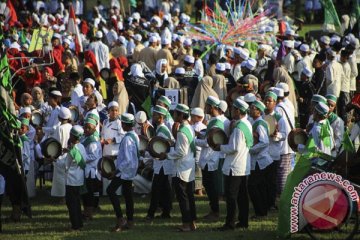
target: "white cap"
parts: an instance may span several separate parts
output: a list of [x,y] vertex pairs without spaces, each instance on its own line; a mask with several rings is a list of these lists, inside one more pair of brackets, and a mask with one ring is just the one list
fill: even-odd
[[222,100],[220,100],[219,108],[223,111],[221,112],[226,112],[226,111],[228,107],[228,105],[226,101]]
[[216,66],[216,70],[221,71],[225,71],[225,64],[223,63],[217,63]]
[[321,42],[327,45],[330,44],[330,38],[327,36],[322,36],[320,39]]
[[147,117],[145,112],[143,111],[138,111],[140,112],[136,113],[135,118],[136,122],[139,123],[145,123],[147,121]]
[[51,90],[51,94],[59,97],[63,97],[62,96],[61,92],[57,90],[53,90],[52,92]]
[[278,97],[284,97],[284,90],[280,88],[276,88],[278,87],[275,88],[271,91],[274,92],[277,96]]
[[54,33],[53,36],[53,38],[57,38],[61,40],[62,38],[62,36],[58,33]]
[[311,78],[313,74],[313,72],[306,66],[305,66],[302,71],[302,73],[308,77],[309,78]]
[[69,46],[71,43],[71,41],[67,38],[65,39],[64,39],[63,43],[67,43]]
[[341,42],[341,37],[340,37],[337,35],[333,35],[330,39],[330,45],[332,45],[336,42]]
[[285,47],[290,48],[294,48],[294,41],[290,40],[284,40],[283,43]]
[[225,64],[225,69],[227,70],[231,70],[231,64],[227,62],[223,64]]
[[158,41],[157,37],[155,36],[151,36],[149,40],[150,43],[153,43]]
[[295,31],[291,29],[289,29],[285,31],[285,35],[295,36]]
[[184,61],[190,63],[194,63],[195,62],[195,58],[193,56],[187,55],[186,54]]
[[200,117],[204,117],[204,113],[203,109],[196,107],[198,108],[193,108],[191,111],[191,115],[200,116]]
[[119,106],[118,102],[115,101],[111,101],[108,105],[108,109],[110,109],[112,107],[119,107]]
[[240,55],[241,58],[245,60],[247,60],[249,56],[249,52],[244,49],[240,48],[235,48],[234,51],[234,53]]
[[175,73],[176,74],[185,74],[185,69],[181,67],[177,67],[179,68],[176,68]]
[[309,45],[305,44],[302,44],[300,47],[300,51],[307,52],[311,49],[310,48]]
[[140,15],[138,12],[134,12],[131,17],[138,20],[142,17]]
[[256,96],[252,93],[247,93],[244,97],[244,101],[248,103],[250,102],[251,103],[255,101],[256,100]]
[[142,36],[139,34],[135,34],[133,37],[133,39],[140,42],[142,40]]
[[192,44],[192,40],[188,38],[186,39],[185,39],[183,43],[185,47],[186,46],[191,46]]
[[177,36],[176,40],[182,43],[186,40],[185,39],[183,36]]
[[98,39],[102,39],[103,38],[103,34],[101,30],[98,30],[95,35],[96,38]]
[[257,61],[255,59],[251,58],[249,58],[245,63],[245,67],[252,71],[255,70],[257,63]]
[[274,87],[282,89],[284,92],[289,92],[289,85],[287,83],[281,82],[275,85],[277,86]]
[[71,112],[68,108],[64,107],[60,107],[59,115],[58,116],[62,119],[70,119],[71,117]]
[[126,40],[124,36],[119,36],[118,39],[119,42],[123,44],[127,43],[126,42]]
[[25,113],[30,113],[31,115],[32,112],[30,107],[24,107],[20,109],[19,114],[20,116]]
[[94,80],[90,78],[86,78],[83,82],[84,83],[88,83],[94,87],[95,87],[95,81]]
[[303,43],[300,41],[295,41],[294,43],[294,47],[297,48]]
[[171,44],[171,38],[165,37],[163,37],[161,41],[162,46],[163,45],[166,45]]

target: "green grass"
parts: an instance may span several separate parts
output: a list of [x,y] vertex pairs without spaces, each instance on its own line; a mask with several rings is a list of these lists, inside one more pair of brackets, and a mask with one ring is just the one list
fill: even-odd
[[[131,230],[119,233],[111,233],[109,230],[114,226],[115,220],[115,216],[111,205],[107,197],[101,197],[101,211],[96,215],[92,221],[86,222],[82,231],[78,232],[68,232],[69,226],[69,221],[67,209],[65,205],[58,205],[54,204],[54,199],[49,196],[49,185],[45,189],[39,190],[36,198],[31,199],[33,215],[32,219],[23,216],[20,223],[3,223],[3,234],[0,235],[0,239],[14,239],[19,240],[24,239],[28,240],[59,239],[120,239],[125,240],[166,239],[170,240],[183,239],[189,240],[193,239],[210,240],[224,239],[228,240],[237,239],[252,239],[256,240],[263,239],[276,239],[277,214],[273,212],[265,219],[261,221],[250,221],[248,230],[244,231],[237,230],[228,232],[220,232],[213,230],[223,224],[225,215],[225,203],[221,201],[221,217],[220,221],[213,223],[205,222],[201,219],[208,211],[208,203],[206,197],[197,197],[196,202],[199,230],[189,233],[179,233],[175,231],[175,227],[181,223],[181,218],[178,203],[174,201],[173,205],[172,218],[169,220],[161,220],[157,219],[151,224],[144,221],[149,202],[149,197],[143,198],[139,196],[135,196],[135,228]],[[3,216],[7,216],[11,213],[9,203],[6,198],[3,208]],[[293,239],[310,239],[306,235],[298,234],[293,236]],[[125,212],[123,199],[121,198],[121,202],[122,210]],[[249,215],[253,215],[252,208]]]

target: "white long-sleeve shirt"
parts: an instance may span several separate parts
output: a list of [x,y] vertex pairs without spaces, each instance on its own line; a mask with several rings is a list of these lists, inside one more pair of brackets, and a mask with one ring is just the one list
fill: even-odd
[[[154,175],[155,174],[159,174],[162,167],[165,175],[171,175],[173,172],[174,165],[174,161],[172,160],[166,160],[168,159],[163,160],[155,159],[154,157],[153,162]],[[157,126],[156,132],[156,136],[158,136],[162,137],[171,141],[175,141],[174,137],[172,135],[171,131],[169,130],[168,129],[164,123],[160,124],[162,125]]]
[[104,120],[102,129],[101,134],[101,138],[105,139],[112,139],[113,142],[110,144],[105,144],[103,148],[103,156],[117,156],[118,154],[120,144],[125,134],[125,133],[122,128],[121,121],[118,119],[112,121],[109,119],[105,119],[107,120]]
[[91,50],[95,55],[99,71],[100,71],[104,68],[110,68],[109,61],[109,48],[105,44],[100,41],[94,41],[96,42],[92,42],[89,46],[89,50]]
[[[284,118],[282,117],[281,116],[279,120],[276,119],[276,122],[278,131],[276,135],[272,137],[269,136],[269,153],[272,159],[272,160],[277,161],[275,160],[280,160],[280,149],[282,148],[283,142],[287,139],[286,128],[286,123]],[[274,115],[275,115],[275,111],[272,111],[274,112],[267,114],[273,116],[276,118]]]
[[73,90],[71,94],[71,105],[77,106],[79,110],[81,109],[80,98],[84,95],[83,92],[82,88],[83,88],[81,84],[77,84]]
[[100,181],[100,176],[98,173],[97,166],[98,162],[102,156],[102,150],[101,146],[100,141],[94,141],[90,143],[85,146],[84,144],[86,141],[86,137],[82,143],[86,150],[86,155],[87,155],[86,159],[85,176],[87,178],[93,178],[91,179],[98,178]]
[[[275,111],[281,115],[284,120],[285,126],[285,128],[286,140],[282,142],[280,150],[280,155],[288,154],[290,153],[294,153],[288,143],[288,135],[292,129],[291,127],[291,123],[293,128],[295,127],[295,119],[291,113],[292,113],[289,107],[283,102],[281,102],[276,106]],[[287,114],[289,118],[289,120],[288,121]],[[287,116],[285,113],[286,110]],[[290,119],[290,123],[289,121]]]
[[44,135],[44,139],[51,137],[53,135],[56,128],[56,127],[60,125],[60,123],[58,117],[60,111],[60,107],[58,106],[56,106],[51,112],[50,116],[48,120],[43,128]]
[[[115,163],[116,168],[118,172],[116,176],[121,178],[122,179],[127,180],[131,180],[135,178],[138,166],[139,159],[138,158],[138,151],[137,147],[139,146],[139,139],[136,133],[132,130],[132,131],[126,133],[120,144],[118,156]],[[136,142],[135,143],[133,138],[134,137]],[[133,137],[130,136],[132,133]]]
[[337,97],[339,97],[341,88],[341,79],[343,76],[343,69],[340,63],[335,60],[332,60],[326,68],[325,73],[326,82],[327,86],[327,94],[332,94],[336,96]]
[[351,69],[350,64],[347,62],[343,63],[341,63],[343,71],[341,81],[341,92],[349,93],[350,91],[350,87]]
[[[74,160],[70,155],[70,153],[67,153],[66,160],[66,185],[73,186],[82,186],[84,183],[84,171]],[[84,146],[80,143],[77,143],[74,147],[78,150],[84,159],[88,158],[87,157],[86,151]]]
[[351,70],[350,79],[350,91],[356,91],[356,77],[358,76],[358,72],[357,61],[355,53],[351,55],[348,62],[349,62]]

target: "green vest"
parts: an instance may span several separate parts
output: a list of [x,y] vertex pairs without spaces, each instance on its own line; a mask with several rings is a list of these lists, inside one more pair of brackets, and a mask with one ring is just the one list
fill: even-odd
[[250,148],[253,146],[253,136],[251,131],[252,130],[248,128],[248,127],[243,121],[239,121],[236,125],[236,129],[237,128],[244,134],[245,138],[246,145],[249,149]]
[[254,123],[252,126],[254,128],[251,130],[256,131],[258,126],[260,125],[264,127],[266,129],[267,133],[268,136],[269,134],[269,130],[268,125],[266,121],[262,119],[260,119],[255,122]]
[[183,133],[185,135],[189,142],[190,144],[190,148],[191,150],[195,155],[196,149],[194,138],[189,129],[183,124],[181,124],[179,130],[179,132]]

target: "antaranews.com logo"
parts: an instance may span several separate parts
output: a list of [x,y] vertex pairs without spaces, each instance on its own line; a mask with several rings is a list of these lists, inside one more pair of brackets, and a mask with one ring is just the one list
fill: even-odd
[[[290,212],[291,220],[291,233],[295,233],[306,227],[326,232],[336,231],[348,221],[353,221],[352,217],[352,213],[358,211],[358,207],[359,196],[353,185],[347,180],[343,179],[343,177],[334,173],[326,172],[320,172],[308,176],[296,187],[295,187],[292,195]],[[358,223],[357,212],[356,213],[356,225],[354,232],[357,230]]]

